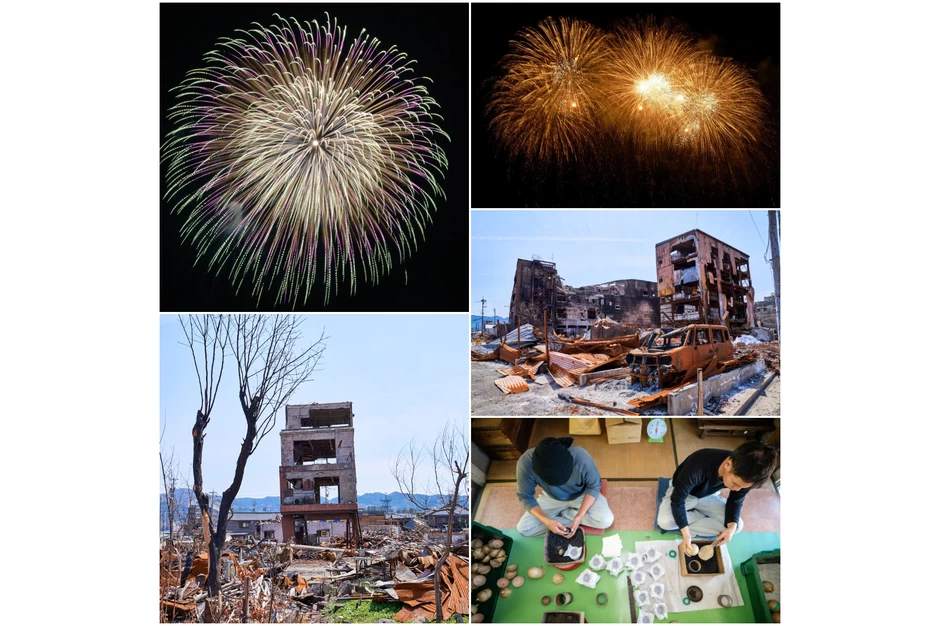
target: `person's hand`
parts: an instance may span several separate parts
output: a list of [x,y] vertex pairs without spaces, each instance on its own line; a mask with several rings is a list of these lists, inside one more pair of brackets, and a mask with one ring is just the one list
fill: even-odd
[[553,519],[549,519],[546,524],[549,531],[553,533],[558,535],[568,537],[568,531],[566,527],[562,523],[558,521]]
[[682,548],[683,554],[690,555],[692,551],[692,541],[691,536],[687,537],[683,537]]
[[716,539],[716,546],[720,546],[725,544],[729,542],[734,534],[735,530],[731,528],[726,528],[723,532],[718,535]]
[[575,533],[580,525],[580,518],[575,517],[572,522],[566,535],[569,538],[573,537]]

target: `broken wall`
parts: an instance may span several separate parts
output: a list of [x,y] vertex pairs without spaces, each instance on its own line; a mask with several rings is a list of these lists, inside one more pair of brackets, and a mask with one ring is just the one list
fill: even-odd
[[636,279],[624,279],[582,287],[565,287],[554,263],[537,260],[518,259],[510,307],[510,320],[514,324],[517,315],[523,324],[529,323],[541,328],[543,321],[542,312],[547,310],[549,322],[556,331],[568,334],[585,332],[596,320],[608,317],[618,322],[643,327],[656,327],[660,325],[659,300],[655,282]]

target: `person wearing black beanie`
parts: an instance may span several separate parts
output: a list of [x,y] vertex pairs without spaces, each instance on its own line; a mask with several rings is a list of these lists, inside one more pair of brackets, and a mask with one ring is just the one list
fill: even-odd
[[[613,515],[606,499],[600,492],[601,478],[593,459],[584,449],[573,445],[573,437],[553,438],[544,438],[535,448],[526,451],[517,463],[517,496],[527,510],[517,525],[518,532],[524,536],[542,535],[549,531],[570,538],[581,524],[602,529],[613,525]],[[536,485],[541,486],[544,492],[539,498],[535,498]]]

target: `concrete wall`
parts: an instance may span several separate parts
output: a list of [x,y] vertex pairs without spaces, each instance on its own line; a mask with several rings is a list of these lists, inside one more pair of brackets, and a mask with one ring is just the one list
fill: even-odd
[[[712,398],[727,393],[752,377],[765,371],[765,365],[763,359],[723,373],[713,376],[703,381],[704,402],[708,402]],[[693,383],[667,395],[667,414],[673,416],[690,414],[698,401],[698,383]]]
[[315,403],[295,405],[287,405],[285,409],[286,420],[285,425],[285,430],[301,429],[306,427],[301,421],[312,417],[337,422],[339,426],[353,427],[352,402],[341,402],[339,403]]

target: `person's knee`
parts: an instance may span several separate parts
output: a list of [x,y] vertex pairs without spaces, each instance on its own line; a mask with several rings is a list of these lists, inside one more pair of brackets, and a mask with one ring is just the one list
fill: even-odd
[[533,536],[539,534],[539,527],[542,526],[541,522],[537,520],[534,516],[528,515],[524,515],[517,524],[517,532],[522,536]]
[[608,506],[604,508],[606,509],[602,511],[596,516],[597,520],[597,528],[605,529],[611,527],[614,521],[614,515]]
[[662,530],[676,530],[678,527],[670,511],[664,511],[662,507],[657,517],[657,523]]

